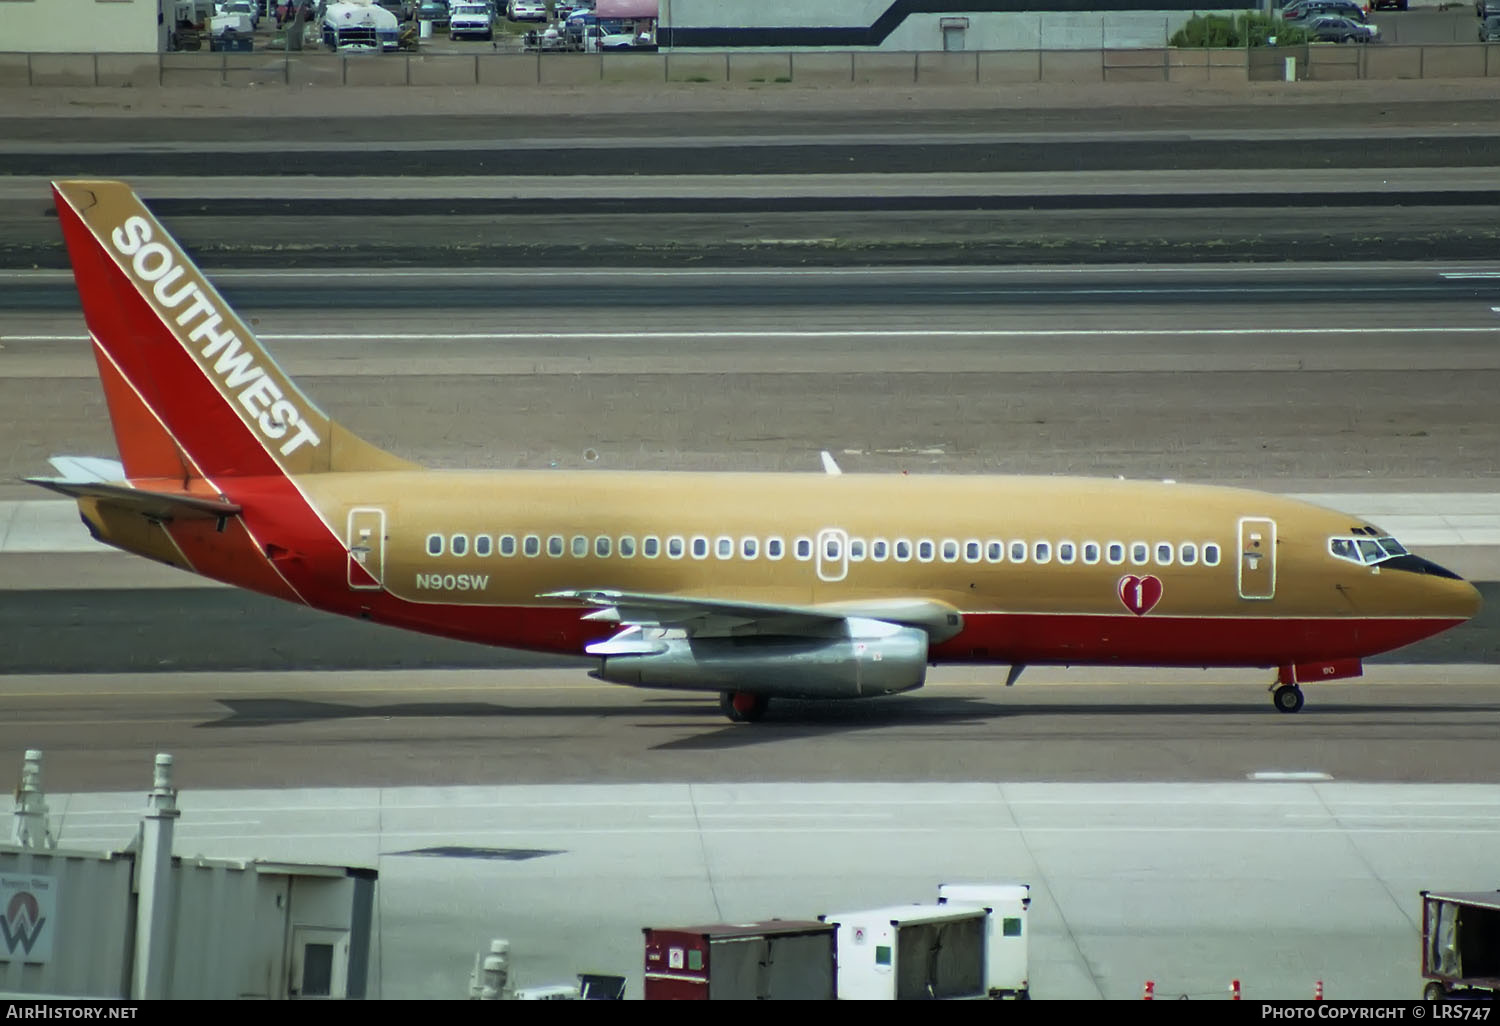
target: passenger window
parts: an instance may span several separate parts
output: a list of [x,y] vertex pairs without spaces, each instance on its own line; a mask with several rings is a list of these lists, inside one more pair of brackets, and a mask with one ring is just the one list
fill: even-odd
[[691,554],[694,559],[704,559],[708,556],[709,544],[706,536],[693,536],[691,540]]
[[1090,565],[1095,565],[1100,561],[1101,555],[1101,548],[1098,542],[1087,541],[1083,544],[1082,551],[1082,558],[1084,563]]
[[548,537],[547,544],[547,551],[549,556],[554,558],[563,556],[565,546],[563,536],[553,535]]
[[874,561],[886,561],[889,557],[889,544],[887,540],[882,538],[872,540],[870,552],[870,558]]
[[897,562],[905,562],[910,560],[912,556],[912,546],[910,541],[906,539],[897,539],[894,544],[894,557]]
[[582,535],[572,536],[571,547],[571,551],[574,558],[584,558],[588,553],[588,539]]
[[917,556],[918,560],[925,563],[933,561],[935,548],[934,542],[930,539],[920,539],[917,544]]
[[943,562],[954,562],[958,557],[959,548],[957,540],[952,539],[944,539],[941,548]]
[[1208,543],[1203,546],[1202,554],[1204,566],[1217,566],[1220,561],[1220,554],[1219,545],[1212,543]]
[[514,557],[517,550],[517,540],[515,536],[509,535],[504,535],[499,537],[499,543],[498,550],[500,555],[507,558]]
[[642,541],[642,554],[644,558],[653,559],[658,558],[660,551],[660,539],[656,536],[646,536]]
[[1195,565],[1197,561],[1197,549],[1195,543],[1181,543],[1179,547],[1178,561],[1181,565],[1188,566]]
[[716,540],[716,544],[715,548],[717,559],[724,560],[732,558],[734,554],[734,538],[727,536],[719,536]]
[[1074,543],[1070,541],[1059,542],[1057,552],[1058,562],[1062,564],[1073,564],[1076,557],[1076,551]]
[[1021,541],[1013,541],[1010,546],[1010,557],[1012,562],[1017,563],[1025,563],[1027,558],[1027,547],[1025,542]]
[[1107,562],[1111,565],[1118,565],[1124,562],[1125,556],[1125,549],[1123,543],[1112,541],[1107,545]]
[[621,558],[633,558],[636,554],[636,539],[632,536],[627,535],[619,537],[618,548],[618,553]]
[[812,556],[812,540],[804,536],[795,539],[794,548],[795,558],[800,561],[808,561]]
[[981,560],[983,551],[983,547],[978,540],[967,540],[964,545],[964,557],[966,562],[975,563]]
[[1136,542],[1131,544],[1131,561],[1133,565],[1143,565],[1147,563],[1149,559],[1149,546],[1143,542]]
[[986,558],[988,562],[993,563],[1003,562],[1005,545],[1002,541],[995,540],[991,540],[987,543],[986,550]]
[[489,557],[492,553],[492,536],[484,535],[475,536],[474,543],[475,554],[480,557]]
[[1045,564],[1050,562],[1051,554],[1050,543],[1043,541],[1034,543],[1033,548],[1034,561],[1039,564]]
[[444,537],[440,534],[430,534],[427,539],[427,552],[429,556],[442,556],[444,549]]
[[777,535],[766,539],[766,550],[767,558],[773,560],[780,560],[785,554],[783,539]]
[[866,557],[866,541],[862,538],[851,538],[849,541],[849,557],[850,561],[863,561]]
[[595,540],[595,555],[600,558],[606,558],[610,556],[612,547],[612,539],[608,536],[597,536]]
[[1170,543],[1161,542],[1156,545],[1155,556],[1156,564],[1164,566],[1171,565],[1173,561],[1174,551],[1174,546]]
[[836,535],[829,535],[825,541],[825,558],[832,560],[838,560],[842,558],[842,540],[840,536]]
[[741,553],[744,559],[751,560],[757,558],[758,548],[758,539],[752,536],[748,536],[741,539]]
[[539,556],[541,549],[541,540],[539,536],[533,534],[525,536],[523,543],[523,552],[526,557],[535,557]]
[[450,551],[455,556],[462,556],[466,554],[468,541],[467,536],[460,534],[455,534],[450,539]]
[[685,553],[685,539],[681,536],[672,536],[668,538],[667,547],[667,554],[670,559],[682,559]]

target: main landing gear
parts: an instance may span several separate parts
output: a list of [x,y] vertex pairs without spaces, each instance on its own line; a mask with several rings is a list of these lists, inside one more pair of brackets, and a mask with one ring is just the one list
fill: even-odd
[[770,699],[764,695],[739,691],[723,691],[720,696],[720,708],[729,720],[736,723],[749,722],[756,722],[762,719],[768,707]]
[[1304,702],[1304,696],[1297,684],[1282,684],[1273,688],[1273,703],[1278,711],[1285,713],[1295,713],[1302,709]]

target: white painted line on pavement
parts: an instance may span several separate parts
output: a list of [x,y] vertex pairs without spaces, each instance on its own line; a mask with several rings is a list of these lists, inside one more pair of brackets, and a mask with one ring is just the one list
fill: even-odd
[[1247,778],[1257,781],[1291,782],[1328,781],[1334,779],[1331,775],[1326,773],[1313,771],[1263,771],[1249,774]]
[[[723,339],[909,338],[1209,337],[1446,334],[1500,334],[1500,327],[1452,327],[1271,328],[1179,329],[1019,329],[847,330],[813,331],[783,330],[707,331],[513,332],[350,334],[346,333],[299,333],[258,335],[262,341],[386,341],[391,342],[424,341],[580,340]],[[0,342],[84,342],[86,335],[0,335]]]

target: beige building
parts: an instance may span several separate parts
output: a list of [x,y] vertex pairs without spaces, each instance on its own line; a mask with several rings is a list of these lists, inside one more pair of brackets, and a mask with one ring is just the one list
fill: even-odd
[[164,51],[171,27],[169,20],[170,0],[0,0],[0,52],[47,53],[152,53]]

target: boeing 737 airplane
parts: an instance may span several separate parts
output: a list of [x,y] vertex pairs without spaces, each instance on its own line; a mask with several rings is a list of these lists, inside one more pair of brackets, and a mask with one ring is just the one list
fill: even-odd
[[294,384],[125,183],[63,180],[52,187],[122,461],[59,459],[66,477],[29,480],[75,498],[95,539],[182,569],[307,606],[435,635],[542,652],[596,656],[596,678],[628,685],[716,692],[731,720],[759,720],[771,698],[851,699],[922,687],[929,664],[1008,664],[1011,684],[1026,664],[1251,667],[1273,669],[1273,706],[1286,713],[1303,707],[1302,683],[1359,676],[1363,658],[1420,640],[1468,620],[1480,607],[1476,589],[1359,518],[1277,496],[1227,487],[1054,477],[424,470],[357,437],[326,416]]

